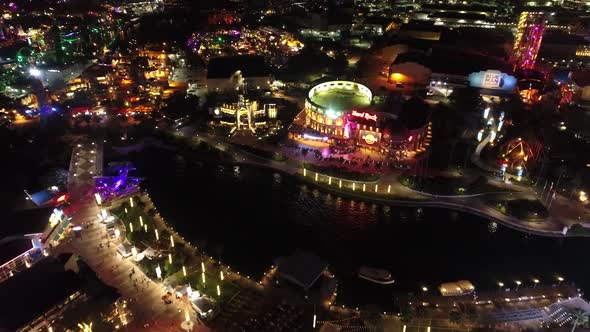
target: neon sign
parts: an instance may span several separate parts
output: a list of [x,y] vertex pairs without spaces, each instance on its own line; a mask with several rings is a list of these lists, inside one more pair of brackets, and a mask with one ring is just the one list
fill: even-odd
[[375,114],[371,114],[367,112],[361,112],[354,110],[353,110],[351,114],[352,116],[366,119],[368,120],[377,121],[377,115]]
[[362,138],[367,144],[371,145],[375,144],[378,140],[378,138],[371,134],[369,134],[362,137]]
[[376,132],[361,130],[359,133],[360,143],[364,145],[373,146],[379,143],[381,138],[381,134]]

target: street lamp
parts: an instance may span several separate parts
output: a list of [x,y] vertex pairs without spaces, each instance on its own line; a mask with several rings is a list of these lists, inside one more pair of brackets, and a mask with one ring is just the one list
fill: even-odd
[[533,280],[534,284],[534,288],[536,288],[537,284],[541,281],[540,280],[536,278],[534,279]]
[[518,292],[519,286],[523,283],[521,281],[517,280],[515,282],[517,286],[516,289]]
[[558,287],[564,280],[564,278],[560,276],[557,277],[558,283]]
[[503,286],[504,288],[504,283],[502,282],[497,282],[498,288],[499,286],[499,290],[500,292]]

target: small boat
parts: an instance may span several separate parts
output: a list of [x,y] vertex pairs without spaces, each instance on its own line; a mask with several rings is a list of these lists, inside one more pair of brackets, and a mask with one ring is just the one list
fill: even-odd
[[359,278],[360,278],[381,284],[392,284],[396,281],[392,277],[391,273],[384,269],[375,268],[364,266],[360,266],[358,273]]

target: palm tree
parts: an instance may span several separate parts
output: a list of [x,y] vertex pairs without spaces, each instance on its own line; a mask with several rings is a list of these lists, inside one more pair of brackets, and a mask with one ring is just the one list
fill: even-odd
[[460,312],[456,310],[453,310],[449,312],[449,317],[448,317],[450,322],[453,323],[457,324],[461,321],[462,317],[461,313]]
[[572,327],[571,332],[574,332],[576,328],[580,325],[584,325],[588,324],[590,315],[589,314],[589,313],[582,309],[573,309],[570,313],[570,314],[574,320]]

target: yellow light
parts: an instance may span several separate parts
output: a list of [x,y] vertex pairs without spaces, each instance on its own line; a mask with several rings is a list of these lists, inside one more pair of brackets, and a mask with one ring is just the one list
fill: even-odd
[[172,265],[172,255],[169,253],[168,257],[170,265],[171,263]]
[[133,224],[130,222],[129,224],[130,232],[133,232]]
[[146,233],[148,232],[148,228],[147,224],[144,224],[144,229]]
[[205,284],[205,274],[203,271],[202,276],[202,283]]
[[155,234],[156,240],[159,240],[159,234],[157,229],[155,229]]
[[133,209],[134,205],[133,199],[131,196],[129,199],[130,203],[130,207],[132,207]]
[[404,75],[400,73],[392,73],[391,78],[396,81],[398,81],[402,79]]
[[303,171],[303,175],[305,178],[306,174],[306,170],[304,167]]
[[339,188],[342,188],[342,180],[339,180]]
[[217,287],[217,295],[220,296],[221,294],[221,290],[219,285],[217,285],[216,289]]
[[173,237],[174,236],[170,235],[170,239],[171,247],[174,248],[174,242]]
[[387,192],[390,193],[391,191],[391,185],[388,185],[388,187]]
[[140,225],[143,226],[143,221],[142,216],[139,216]]
[[332,179],[333,178],[329,177],[329,182],[328,180],[329,184],[330,185],[331,185]]
[[224,280],[224,276],[223,271],[220,271],[220,280],[223,281]]
[[318,181],[318,173],[316,173],[315,176],[315,181]]
[[205,266],[204,262],[201,262],[201,268],[204,273],[205,271]]
[[366,184],[363,184],[363,193],[366,189]]
[[375,188],[375,192],[378,192],[378,186],[376,183]]
[[95,198],[95,199],[98,205],[101,205],[102,201],[100,194],[96,193],[94,194]]
[[355,184],[353,181],[352,190],[355,191]]
[[184,277],[188,276],[187,275],[185,266],[183,264],[182,269]]

